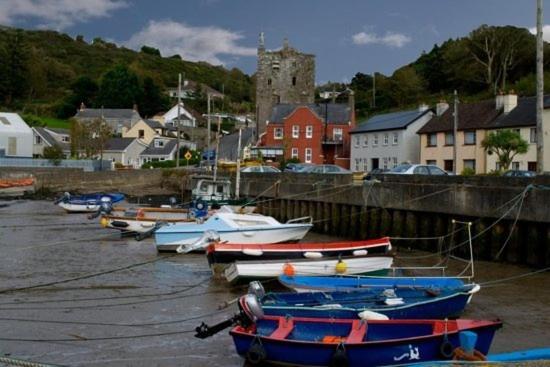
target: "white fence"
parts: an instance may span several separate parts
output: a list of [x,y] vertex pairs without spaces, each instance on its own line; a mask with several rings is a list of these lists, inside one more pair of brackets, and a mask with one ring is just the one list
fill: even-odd
[[0,158],[0,167],[13,167],[38,168],[42,167],[47,168],[72,168],[81,169],[84,171],[90,171],[113,170],[112,162],[107,160],[65,160],[55,161],[47,159],[17,158]]

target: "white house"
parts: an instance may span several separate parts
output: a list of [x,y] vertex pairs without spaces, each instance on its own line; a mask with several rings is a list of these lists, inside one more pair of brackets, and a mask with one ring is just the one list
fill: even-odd
[[[190,110],[186,109],[182,102],[180,105],[180,126],[197,127],[197,119]],[[168,126],[177,126],[178,110],[178,105],[176,104],[168,111],[161,117],[161,122]]]
[[389,169],[403,162],[408,161],[415,163],[419,162],[420,156],[420,140],[416,132],[432,118],[434,112],[425,105],[421,105],[418,109],[377,115],[360,124],[350,132],[351,140],[350,169],[354,171],[363,171],[367,172],[377,168]]
[[33,154],[33,131],[17,113],[10,113],[0,112],[0,157],[27,157],[32,158]]
[[141,167],[140,155],[148,146],[137,138],[111,138],[106,143],[102,155],[103,160],[110,160],[114,163],[117,163],[127,167],[137,168]]
[[44,148],[51,147],[57,145],[61,148],[65,156],[69,158],[71,149],[70,144],[70,133],[68,129],[53,128],[45,127],[32,127],[33,135],[33,157],[43,157]]
[[[148,162],[171,160],[175,160],[176,156],[177,139],[173,139],[164,137],[155,137],[151,142],[147,148],[140,154],[140,163],[142,164]],[[180,142],[181,146],[185,145]]]

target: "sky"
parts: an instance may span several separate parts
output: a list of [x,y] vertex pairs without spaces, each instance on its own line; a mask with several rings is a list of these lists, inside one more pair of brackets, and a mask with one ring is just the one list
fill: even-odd
[[[0,0],[0,24],[28,29],[49,29],[61,31],[72,36],[83,35],[88,42],[97,36],[123,46],[138,49],[145,44],[159,49],[164,57],[179,54],[189,61],[205,61],[230,68],[236,67],[251,75],[256,69],[256,50],[259,32],[264,32],[267,49],[279,49],[285,37],[289,39],[290,45],[304,52],[316,54],[316,79],[318,83],[350,81],[357,72],[368,73],[379,72],[389,76],[398,68],[413,61],[426,51],[450,38],[463,37],[481,24],[498,25],[511,25],[528,28],[535,28],[537,0],[269,0],[5,0]],[[545,9],[544,24],[550,24],[550,0],[544,0]],[[545,27],[545,38],[550,41],[550,25]]]

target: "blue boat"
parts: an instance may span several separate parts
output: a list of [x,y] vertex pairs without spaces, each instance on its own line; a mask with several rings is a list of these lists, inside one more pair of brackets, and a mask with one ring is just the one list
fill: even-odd
[[95,193],[79,195],[72,195],[66,192],[62,197],[57,199],[54,203],[69,212],[97,212],[100,208],[102,203],[108,203],[109,205],[124,200],[125,196],[121,193]]
[[459,289],[465,286],[463,279],[455,277],[390,277],[368,276],[287,276],[285,275],[278,278],[279,282],[283,285],[298,292],[317,291],[340,291],[373,288],[401,288],[399,287],[412,288]]
[[457,317],[461,314],[473,295],[480,289],[480,285],[468,285],[461,288],[439,290],[410,288],[386,289],[375,288],[368,290],[360,290],[350,291],[294,293],[294,292],[258,294],[258,300],[265,315],[319,318],[342,318],[349,319],[379,317],[383,315],[390,319],[440,319]]
[[476,334],[475,349],[484,354],[488,353],[495,332],[503,324],[499,321],[455,320],[387,320],[366,321],[362,320],[302,318],[267,316],[249,324],[235,326],[230,332],[238,354],[244,357],[252,364],[261,365],[266,362],[296,366],[338,366],[361,367],[405,364],[452,359],[454,349],[460,346],[459,332],[470,331]]

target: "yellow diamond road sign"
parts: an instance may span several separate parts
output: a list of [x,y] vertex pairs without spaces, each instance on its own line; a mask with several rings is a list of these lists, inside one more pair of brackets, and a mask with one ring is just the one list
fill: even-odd
[[185,153],[184,157],[186,160],[190,160],[192,157],[192,155],[189,151]]

